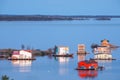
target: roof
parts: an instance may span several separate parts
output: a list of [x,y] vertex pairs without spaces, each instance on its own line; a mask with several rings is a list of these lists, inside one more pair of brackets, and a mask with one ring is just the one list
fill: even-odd
[[11,54],[15,55],[19,55],[19,51],[13,51],[13,53]]

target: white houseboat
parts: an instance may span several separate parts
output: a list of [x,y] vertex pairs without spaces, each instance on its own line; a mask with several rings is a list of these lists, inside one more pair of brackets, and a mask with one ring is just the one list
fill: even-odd
[[7,59],[11,60],[35,60],[35,59],[32,54],[31,50],[20,50],[18,51],[13,51],[12,56]]
[[100,46],[96,44],[92,46],[94,54],[94,59],[101,60],[115,60],[112,56],[111,52],[112,50],[111,46],[112,48],[112,46],[109,42],[108,40],[104,39],[105,40],[101,40],[101,45]]
[[69,54],[69,47],[67,46],[56,46],[54,52],[56,53],[52,55],[56,57],[73,57],[73,54]]
[[94,48],[94,59],[103,60],[112,60],[113,59],[111,53],[111,49],[108,47],[100,46],[96,48]]

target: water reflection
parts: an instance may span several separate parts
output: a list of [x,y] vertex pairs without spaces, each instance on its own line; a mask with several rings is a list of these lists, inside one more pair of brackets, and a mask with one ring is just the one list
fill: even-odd
[[32,61],[30,60],[12,60],[12,64],[14,65],[15,68],[16,66],[15,70],[16,68],[20,71],[18,72],[30,72],[31,71],[31,67]]
[[98,76],[98,71],[96,70],[78,70],[78,76],[81,78],[85,78],[92,79]]
[[85,60],[86,55],[82,54],[78,54],[78,62],[81,61]]
[[58,60],[60,64],[67,63],[69,62],[69,58],[67,57],[58,57]]
[[64,75],[68,73],[68,67],[69,57],[56,57],[56,61],[57,59],[59,63],[59,73],[60,75]]
[[[98,71],[96,70],[78,70],[78,76],[83,79],[83,78],[91,80],[90,79],[94,80],[92,79],[98,76]],[[78,62],[81,61],[87,60],[86,59],[86,55],[84,54],[78,54]]]
[[105,69],[112,69],[112,60],[96,60],[99,64],[100,66],[104,66]]
[[99,63],[104,63],[102,64],[108,63],[112,63],[112,60],[95,60]]

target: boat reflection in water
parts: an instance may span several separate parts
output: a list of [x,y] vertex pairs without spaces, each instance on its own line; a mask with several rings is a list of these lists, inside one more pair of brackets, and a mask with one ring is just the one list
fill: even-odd
[[98,71],[96,70],[78,70],[78,74],[80,78],[86,78],[90,79],[91,78],[92,79],[98,76]]
[[57,57],[57,58],[59,62],[59,73],[60,75],[64,75],[68,73],[68,67],[69,57]]
[[87,55],[82,54],[78,54],[78,63],[80,61],[84,61],[86,56]]
[[[96,70],[78,70],[78,76],[83,79],[83,78],[88,79],[92,79],[98,76],[98,71]],[[80,54],[76,55],[78,56],[78,62],[81,61],[87,60],[86,59],[86,55],[82,54]]]
[[69,58],[67,57],[58,57],[58,60],[60,64],[64,64],[69,62]]
[[32,61],[30,60],[12,60],[12,63],[15,68],[16,66],[15,70],[16,68],[20,71],[18,72],[30,72],[31,71],[31,67]]
[[112,69],[112,61],[114,60],[94,60],[97,61],[99,64],[100,65],[104,66],[106,70],[108,69]]

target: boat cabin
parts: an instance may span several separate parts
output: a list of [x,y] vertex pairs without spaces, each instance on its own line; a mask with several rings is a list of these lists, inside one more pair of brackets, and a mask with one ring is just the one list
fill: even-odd
[[84,44],[78,44],[78,49],[77,54],[81,54],[84,55],[82,54],[87,54],[86,50],[84,49],[86,48]]
[[98,59],[101,60],[99,59],[103,60],[108,59],[112,59],[111,50],[109,47],[102,46],[98,46],[100,47],[94,48],[94,52],[95,56],[94,54],[94,59]]
[[32,54],[30,50],[21,50],[19,51],[13,51],[12,55],[10,59],[11,59],[15,60],[13,59],[19,60],[24,59],[22,60],[32,59],[33,59],[33,58]]
[[98,63],[94,60],[86,60],[78,62],[78,68],[76,69],[85,70],[96,70],[98,67]]
[[65,46],[56,46],[55,53],[56,54],[61,55],[65,55],[69,53],[69,47]]
[[101,46],[111,47],[110,46],[109,40],[105,39],[103,40],[101,40]]

